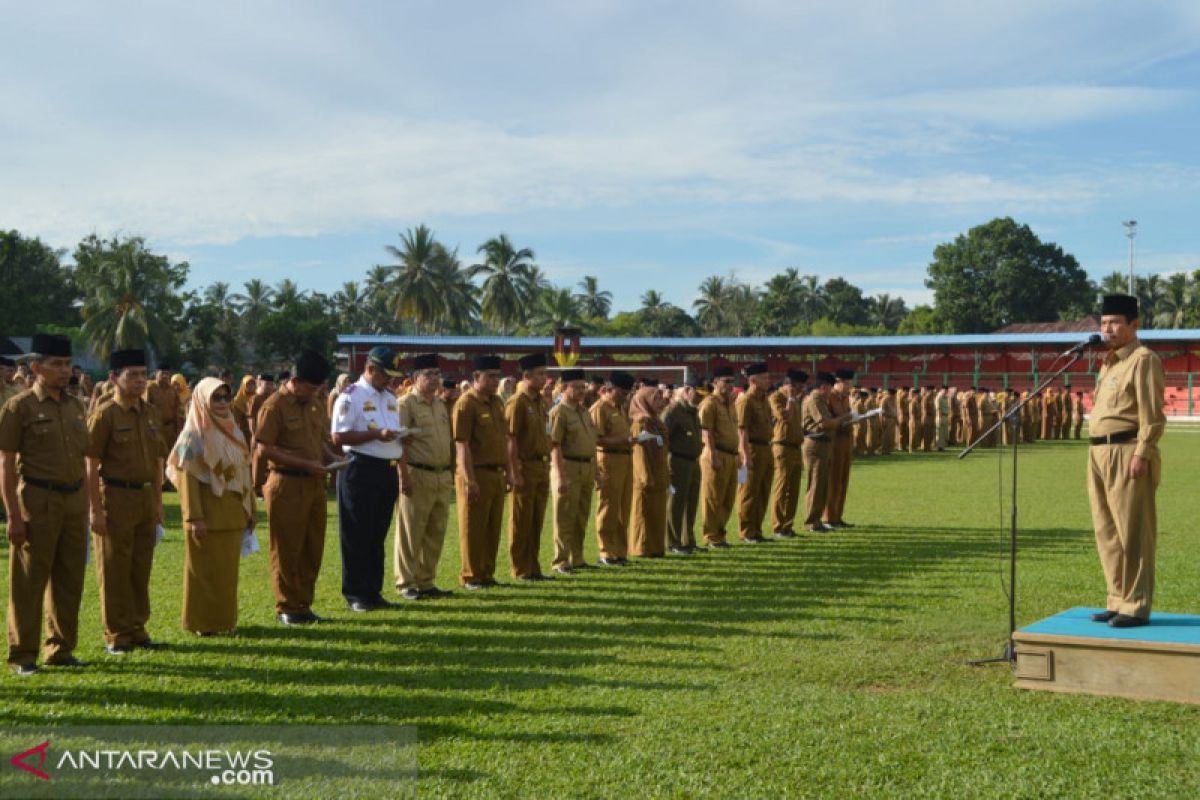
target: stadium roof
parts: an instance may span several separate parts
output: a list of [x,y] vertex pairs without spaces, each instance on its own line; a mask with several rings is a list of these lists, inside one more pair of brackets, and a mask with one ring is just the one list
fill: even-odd
[[[1050,333],[930,335],[912,336],[772,337],[581,337],[580,348],[585,351],[644,352],[649,351],[702,352],[808,351],[814,349],[862,350],[975,348],[990,349],[1014,347],[1069,346],[1086,338],[1081,332],[1054,332]],[[339,345],[362,346],[386,345],[404,351],[469,351],[485,349],[504,352],[553,347],[554,337],[482,336],[444,336],[342,334],[337,337]],[[1140,331],[1139,336],[1144,342],[1200,343],[1200,329],[1153,329]]]

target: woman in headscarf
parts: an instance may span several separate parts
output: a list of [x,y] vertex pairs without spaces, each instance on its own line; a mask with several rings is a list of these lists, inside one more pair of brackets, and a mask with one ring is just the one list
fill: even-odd
[[196,385],[186,421],[168,461],[167,475],[178,490],[186,537],[182,621],[183,629],[202,635],[231,631],[236,627],[238,571],[244,530],[254,525],[255,510],[249,448],[232,415],[230,389],[217,378],[205,378]]
[[667,506],[670,482],[665,444],[666,428],[659,417],[660,405],[657,387],[644,386],[634,394],[629,407],[631,437],[634,441],[633,452],[633,492],[629,541],[629,550],[632,555],[646,557],[662,557],[666,550]]
[[256,389],[256,384],[253,375],[244,375],[240,383],[239,388],[231,404],[231,409],[234,419],[246,442],[251,442],[251,433],[249,417],[249,406]]
[[351,382],[351,376],[346,373],[340,373],[335,380],[334,391],[329,394],[326,400],[327,417],[332,419],[333,407],[337,398]]

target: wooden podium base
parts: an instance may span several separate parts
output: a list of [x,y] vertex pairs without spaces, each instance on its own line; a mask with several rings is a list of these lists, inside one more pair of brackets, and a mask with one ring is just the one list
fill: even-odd
[[1090,620],[1090,615],[1104,610],[1076,607],[1047,618],[1017,631],[1014,636],[1016,657],[1015,686],[1027,689],[1088,694],[1200,704],[1200,616],[1154,612],[1149,625],[1119,630]]

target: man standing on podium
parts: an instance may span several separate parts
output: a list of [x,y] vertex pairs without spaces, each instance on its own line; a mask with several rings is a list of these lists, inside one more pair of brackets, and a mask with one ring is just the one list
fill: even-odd
[[1157,443],[1165,428],[1164,397],[1165,377],[1160,358],[1138,340],[1138,300],[1128,295],[1105,295],[1102,305],[1100,331],[1108,351],[1097,376],[1093,407],[1089,422],[1090,442],[1088,472],[1088,487],[1097,545],[1107,584],[1106,611],[1092,615],[1092,619],[1119,628],[1148,625],[1152,602],[1157,529],[1155,495],[1162,471]]

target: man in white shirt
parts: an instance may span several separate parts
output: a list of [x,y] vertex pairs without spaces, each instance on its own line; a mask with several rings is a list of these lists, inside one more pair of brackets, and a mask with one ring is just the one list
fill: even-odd
[[394,606],[382,596],[385,557],[384,546],[399,492],[398,464],[403,452],[398,433],[400,426],[398,400],[389,388],[390,379],[401,374],[395,369],[397,357],[388,347],[380,346],[369,351],[363,375],[340,394],[334,404],[331,422],[333,442],[347,452],[350,462],[338,481],[339,536],[342,559],[342,592],[351,611],[365,612]]

